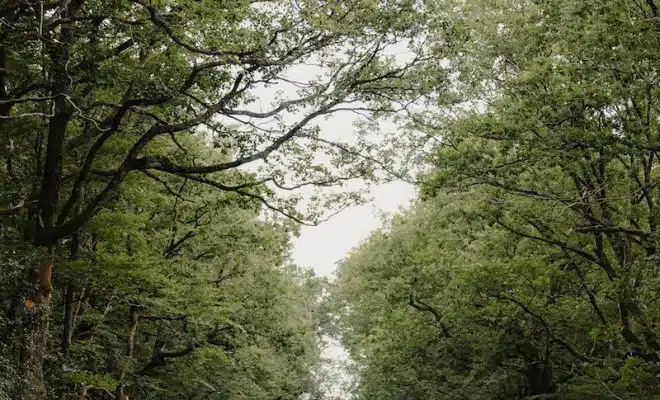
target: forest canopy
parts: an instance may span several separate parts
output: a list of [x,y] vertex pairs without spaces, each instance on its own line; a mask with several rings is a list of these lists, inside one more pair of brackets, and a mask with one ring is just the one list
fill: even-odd
[[660,384],[658,238],[658,170],[660,25],[655,1],[562,1],[470,1],[452,7],[442,2],[430,2],[460,40],[449,49],[440,43],[437,48],[454,76],[454,89],[460,98],[460,106],[432,116],[421,128],[441,142],[427,156],[433,168],[419,178],[419,204],[394,218],[342,262],[334,291],[334,306],[338,314],[337,331],[358,366],[357,399],[658,399]]
[[[654,399],[660,392],[658,229],[660,222],[657,160],[660,155],[660,17],[656,0],[463,0],[386,1],[246,0],[4,0],[0,10],[0,399],[47,400],[215,399],[326,400],[322,351],[328,337],[338,338],[352,358],[355,386],[342,395],[353,399]],[[388,221],[340,263],[335,281],[324,280],[291,259],[292,240],[301,224],[313,225],[363,199],[352,183],[404,179],[417,186],[418,201]],[[348,115],[356,122],[344,140],[321,127],[322,121]]]

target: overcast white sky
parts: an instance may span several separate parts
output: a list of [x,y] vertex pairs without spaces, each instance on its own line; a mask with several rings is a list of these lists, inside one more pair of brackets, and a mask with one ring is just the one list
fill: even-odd
[[[414,185],[400,181],[371,186],[369,193],[372,200],[364,205],[350,207],[317,226],[303,226],[299,237],[294,238],[293,261],[298,265],[312,268],[318,276],[334,277],[337,262],[344,258],[351,249],[357,246],[373,232],[381,227],[383,214],[390,215],[409,205],[416,195]],[[354,379],[347,370],[346,363],[351,361],[346,351],[337,341],[329,340],[321,355],[327,360],[323,368],[327,378],[322,384],[326,393],[336,398],[348,399],[351,395],[349,391]],[[327,120],[320,122],[322,136],[331,139],[351,142],[351,138],[355,135],[353,124],[355,116],[349,113],[337,113]],[[382,124],[383,129],[396,129],[395,124]]]
[[[303,226],[299,237],[294,239],[293,260],[297,265],[311,268],[320,276],[333,277],[336,267],[336,263],[346,256],[349,251],[368,238],[369,234],[381,226],[383,214],[392,214],[402,207],[406,207],[415,198],[415,188],[407,183],[398,181],[389,183],[371,186],[370,195],[373,199],[365,205],[351,207],[317,226]],[[347,398],[347,389],[352,382],[343,365],[348,361],[348,356],[339,343],[329,342],[322,355],[331,362],[325,366],[330,382],[323,382],[325,389],[336,396]],[[314,121],[320,128],[322,137],[328,140],[353,143],[355,135],[354,121],[358,118],[355,114],[348,112],[339,112],[326,119]],[[257,92],[257,101],[251,105],[254,111],[265,111],[277,105],[279,96],[296,97],[294,86],[283,84],[275,87],[261,88]],[[311,80],[320,72],[317,67],[309,65],[300,65],[287,70],[287,78],[299,81]],[[390,48],[391,54],[397,56],[397,61],[403,63],[413,57],[404,44]],[[382,123],[381,128],[390,132],[396,132],[396,125],[392,123]],[[296,119],[296,115],[290,115],[292,121]],[[358,189],[353,183],[350,189]]]
[[372,187],[371,194],[374,198],[370,203],[362,206],[351,207],[318,226],[312,227],[304,226],[299,237],[294,242],[293,259],[299,265],[312,267],[318,275],[331,276],[335,269],[335,263],[344,257],[349,250],[368,237],[370,233],[381,226],[381,213],[394,213],[402,206],[407,206],[415,196],[415,190],[412,185],[399,181]]
[[[400,181],[371,186],[370,194],[373,200],[367,204],[347,209],[318,226],[313,227],[303,226],[299,237],[294,240],[293,260],[296,264],[313,268],[318,275],[331,276],[335,269],[336,262],[343,258],[347,252],[368,237],[370,233],[380,227],[382,213],[393,213],[403,206],[407,206],[415,196],[415,188],[411,185]],[[337,112],[325,119],[314,120],[314,123],[319,125],[322,137],[328,140],[351,143],[355,137],[354,123],[358,117],[352,112]],[[251,105],[255,111],[263,111],[279,104],[278,96],[296,98],[296,87],[285,83],[257,90],[257,102]],[[315,65],[298,65],[289,69],[285,74],[290,79],[300,82],[312,81],[321,70]],[[412,59],[413,55],[403,42],[385,50],[387,54],[395,56],[397,61],[402,64]],[[396,133],[397,125],[383,121],[380,129]],[[290,114],[291,121],[295,121],[298,117]],[[357,189],[359,183],[355,182],[350,186]]]

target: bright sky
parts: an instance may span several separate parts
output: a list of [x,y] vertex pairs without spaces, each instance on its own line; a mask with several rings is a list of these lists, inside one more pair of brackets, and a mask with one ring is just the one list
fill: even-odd
[[[411,185],[400,181],[372,186],[370,192],[373,200],[367,204],[349,208],[318,226],[302,228],[300,236],[294,241],[293,260],[299,265],[313,268],[318,275],[330,277],[335,270],[335,263],[342,259],[346,253],[356,246],[372,232],[380,227],[382,213],[391,214],[403,206],[407,206],[415,196],[415,188]],[[322,138],[333,141],[352,143],[355,137],[354,122],[359,118],[352,112],[338,112],[325,119],[319,119],[312,122],[319,125]],[[256,111],[264,111],[278,104],[278,93],[288,97],[296,98],[295,87],[285,84],[279,84],[274,87],[258,89],[257,101],[253,106]],[[290,79],[302,82],[311,81],[320,71],[315,65],[298,65],[289,69],[285,74]],[[386,53],[396,56],[397,62],[402,64],[410,60],[415,55],[402,43],[387,49]],[[396,132],[397,126],[393,123],[381,121],[381,130]],[[360,183],[355,182],[351,187],[358,188]],[[294,121],[297,116],[288,116]]]
[[[334,277],[337,262],[344,258],[350,250],[369,237],[370,233],[380,228],[383,216],[397,212],[400,208],[409,205],[416,195],[414,185],[400,181],[371,186],[368,196],[373,199],[364,205],[350,207],[317,226],[302,226],[299,238],[294,238],[293,261],[298,265],[312,268],[318,276]],[[344,348],[337,341],[328,338],[322,356],[327,361],[322,367],[324,376],[322,384],[326,393],[335,398],[348,399],[350,388],[353,383],[353,377],[347,372],[346,363],[350,363],[350,358]],[[337,113],[329,119],[319,123],[323,137],[350,142],[354,134],[353,123],[355,119],[354,115],[347,113]],[[385,123],[383,129],[395,129],[395,126]]]
[[415,196],[415,191],[412,185],[399,181],[390,183],[373,186],[371,192],[373,200],[365,205],[352,207],[335,216],[318,226],[310,227],[306,226],[302,229],[300,237],[295,240],[293,253],[294,261],[299,265],[312,267],[319,276],[331,276],[335,269],[335,263],[343,258],[347,252],[368,237],[370,233],[381,226],[381,217],[382,213],[390,214],[397,211],[399,207],[408,205]]
[[[348,208],[317,226],[302,226],[300,236],[294,239],[293,260],[298,265],[311,268],[320,276],[333,277],[337,262],[344,258],[351,249],[357,246],[382,224],[383,215],[389,215],[410,204],[415,196],[415,188],[407,183],[398,181],[372,186],[369,194],[372,200],[366,204]],[[328,362],[325,366],[325,374],[329,374],[322,384],[328,392],[340,398],[347,398],[351,380],[343,365],[350,359],[339,343],[330,340],[322,353]],[[354,123],[357,115],[350,113],[342,112],[334,114],[329,119],[313,121],[320,126],[322,137],[328,140],[352,143],[355,136]],[[276,100],[278,92],[295,98],[295,88],[284,84],[276,87],[262,88],[257,91],[257,102],[252,105],[256,111],[263,111],[271,108],[279,102]],[[289,78],[299,81],[311,81],[320,70],[316,67],[309,65],[302,65],[290,69],[287,74]],[[390,49],[399,62],[404,62],[412,56],[403,44]],[[381,128],[388,131],[396,132],[396,124],[383,122]],[[296,116],[288,116],[295,120]],[[358,188],[351,184],[351,188]]]

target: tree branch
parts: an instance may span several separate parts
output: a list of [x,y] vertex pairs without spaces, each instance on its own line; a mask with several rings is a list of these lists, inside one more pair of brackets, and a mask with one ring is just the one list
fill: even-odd
[[441,329],[445,337],[449,338],[451,336],[449,333],[447,328],[442,320],[442,316],[440,312],[436,309],[420,300],[414,298],[412,292],[409,296],[409,305],[413,308],[421,312],[427,312],[431,314]]
[[514,298],[498,294],[493,296],[498,299],[505,300],[513,303],[520,307],[525,313],[531,316],[536,319],[541,323],[549,338],[554,342],[558,344],[566,350],[572,355],[576,358],[584,362],[590,363],[594,362],[591,359],[583,355],[578,352],[570,345],[566,342],[559,338],[554,335],[548,323],[538,314],[534,312],[524,304],[520,301]]

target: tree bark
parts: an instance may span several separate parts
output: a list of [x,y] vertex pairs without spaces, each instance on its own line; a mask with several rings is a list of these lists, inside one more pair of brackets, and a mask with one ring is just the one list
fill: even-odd
[[52,285],[51,280],[54,254],[53,249],[50,249],[45,259],[40,265],[29,272],[28,281],[28,295],[24,298],[25,320],[21,337],[19,361],[19,369],[21,380],[19,387],[19,395],[21,400],[43,400],[46,396],[46,390],[43,373],[43,362],[47,349],[47,339],[51,309],[51,303]]
[[[60,195],[64,154],[64,144],[68,124],[72,115],[71,94],[72,79],[69,74],[70,48],[73,41],[73,32],[71,26],[63,25],[56,40],[46,40],[42,43],[51,62],[49,79],[52,80],[51,92],[53,99],[53,114],[48,120],[48,129],[45,160],[41,176],[41,184],[37,198],[38,202],[37,213],[30,215],[36,233],[32,239],[36,248],[49,246],[47,255],[41,265],[29,272],[26,282],[28,287],[24,303],[26,316],[22,329],[19,365],[22,381],[19,387],[19,398],[23,400],[42,400],[46,398],[46,390],[43,373],[43,363],[47,350],[51,304],[52,285],[51,281],[54,258],[54,247],[58,244],[50,235],[53,228],[54,219]],[[83,0],[75,0],[63,3],[62,18],[73,17],[82,5]]]
[[528,366],[527,374],[526,374],[530,384],[530,395],[540,395],[553,393],[555,390],[553,381],[552,364],[547,360],[539,361],[532,363]]

